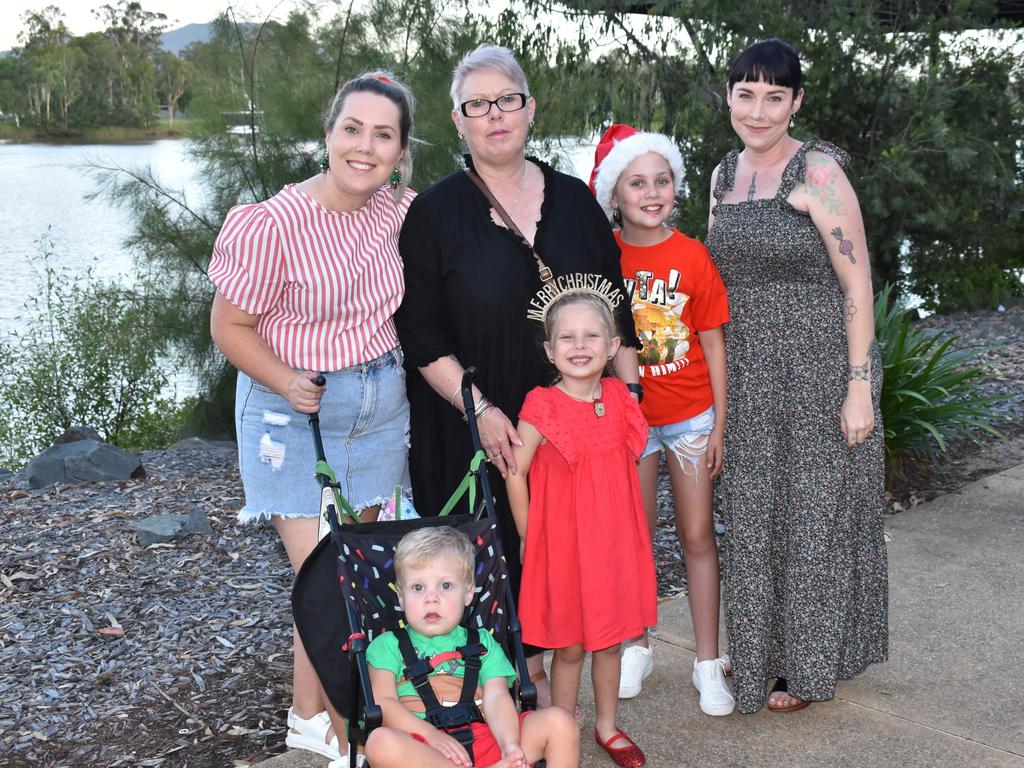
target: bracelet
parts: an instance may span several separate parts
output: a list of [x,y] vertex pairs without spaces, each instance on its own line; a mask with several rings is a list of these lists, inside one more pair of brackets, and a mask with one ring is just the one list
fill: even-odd
[[638,383],[633,382],[625,384],[630,393],[636,395],[638,404],[643,401],[644,391],[642,385]]
[[461,389],[461,385],[457,387],[450,397],[449,399],[450,405],[454,408],[459,409],[456,405],[455,400],[456,396],[460,393]]
[[[474,415],[476,419],[480,419],[496,406],[487,397],[482,395],[475,405]],[[463,414],[463,420],[468,423],[468,414]]]

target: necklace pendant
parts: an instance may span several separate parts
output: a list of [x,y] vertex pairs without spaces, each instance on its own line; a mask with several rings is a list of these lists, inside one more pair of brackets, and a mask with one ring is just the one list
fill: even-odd
[[597,417],[602,417],[605,415],[606,411],[605,405],[599,399],[595,398],[593,402],[594,412]]

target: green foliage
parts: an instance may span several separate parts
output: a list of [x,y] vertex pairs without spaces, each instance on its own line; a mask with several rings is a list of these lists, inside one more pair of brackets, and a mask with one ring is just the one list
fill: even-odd
[[37,294],[26,301],[22,328],[0,343],[0,399],[5,405],[5,419],[0,425],[0,463],[17,465],[51,444],[54,438],[73,425],[93,425],[107,441],[132,450],[162,446],[176,439],[185,415],[168,394],[168,378],[159,365],[165,344],[162,332],[150,323],[145,297],[130,295],[119,289],[93,282],[91,273],[77,279],[55,268],[48,244],[44,244]]
[[983,433],[1004,437],[993,425],[995,420],[994,405],[1006,399],[984,395],[981,386],[989,379],[978,364],[978,349],[957,348],[957,338],[915,327],[902,302],[892,302],[892,286],[886,285],[876,298],[875,307],[876,332],[883,363],[883,385],[881,395],[881,409],[885,438],[887,465],[890,475],[899,475],[907,459],[926,460],[936,464],[948,452],[950,440],[965,439],[976,442]]
[[[754,40],[776,35],[790,41],[801,55],[805,72],[805,99],[792,134],[799,138],[821,137],[846,149],[854,159],[849,170],[864,214],[877,285],[893,283],[897,292],[915,291],[932,310],[982,307],[1024,293],[1024,160],[1019,149],[1024,127],[1022,33],[992,27],[994,4],[987,0],[966,0],[956,3],[890,3],[879,0],[836,0],[827,3],[780,0],[747,3],[736,0],[667,0],[650,4],[647,16],[623,13],[619,0],[514,0],[489,32],[523,56],[539,103],[537,127],[541,136],[590,135],[616,121],[675,136],[686,164],[686,195],[679,205],[679,227],[701,239],[707,228],[712,171],[726,151],[739,145],[730,125],[726,96],[729,65],[739,51]],[[578,38],[567,37],[565,29],[579,29]]]
[[165,79],[157,80],[157,65],[160,61],[159,34],[164,29],[166,16],[145,11],[136,0],[119,0],[116,4],[101,5],[95,12],[105,25],[104,31],[79,37],[72,36],[64,22],[62,12],[53,5],[21,15],[23,27],[19,35],[20,47],[14,51],[9,64],[0,67],[0,110],[15,113],[20,121],[34,125],[39,131],[73,133],[100,126],[150,127],[158,107],[158,97],[167,98]]

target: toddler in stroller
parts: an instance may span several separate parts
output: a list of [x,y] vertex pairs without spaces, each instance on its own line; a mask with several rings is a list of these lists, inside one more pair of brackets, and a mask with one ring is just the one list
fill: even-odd
[[369,734],[365,753],[374,768],[393,766],[497,766],[519,768],[543,759],[550,768],[579,766],[578,730],[570,714],[556,707],[518,714],[509,688],[517,673],[491,633],[462,625],[464,611],[473,601],[476,590],[473,547],[465,534],[446,526],[419,529],[403,537],[393,555],[398,599],[405,616],[405,625],[374,638],[366,655],[374,698],[383,711],[383,726]]

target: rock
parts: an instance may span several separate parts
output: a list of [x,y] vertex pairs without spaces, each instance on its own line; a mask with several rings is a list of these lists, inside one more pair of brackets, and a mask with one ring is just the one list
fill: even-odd
[[30,488],[39,488],[56,483],[69,483],[95,481],[124,480],[145,477],[145,471],[138,456],[115,446],[89,439],[52,446],[34,458],[28,465],[28,480]]
[[70,443],[85,440],[93,440],[98,442],[102,442],[102,437],[96,429],[90,426],[73,426],[67,430],[53,442],[54,445]]
[[171,446],[169,450],[194,451],[202,450],[208,447],[209,443],[201,437],[190,437],[178,441]]
[[199,507],[194,507],[189,513],[184,515],[159,514],[148,517],[140,521],[136,528],[136,535],[139,545],[144,548],[156,543],[166,543],[185,536],[197,533],[209,536],[213,534],[213,530],[204,512]]
[[0,482],[2,482],[14,476],[14,472],[13,471],[3,467],[0,467]]

